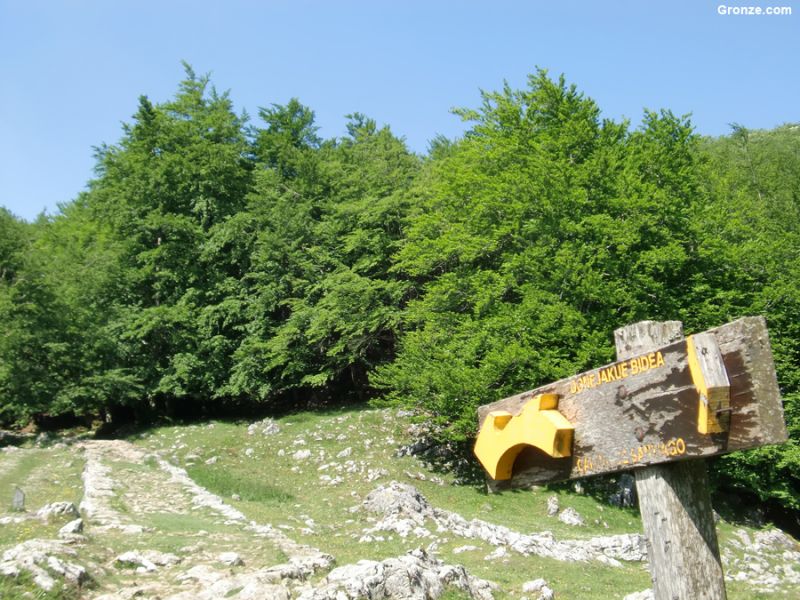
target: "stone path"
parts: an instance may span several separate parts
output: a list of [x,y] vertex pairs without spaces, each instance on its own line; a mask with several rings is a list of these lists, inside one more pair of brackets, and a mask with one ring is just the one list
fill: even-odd
[[[160,532],[147,518],[155,514],[195,515],[210,521],[216,530],[199,544],[182,548],[177,554],[148,550],[119,553],[106,564],[99,588],[85,596],[97,600],[128,600],[135,597],[157,597],[166,600],[266,599],[339,600],[378,597],[421,600],[438,597],[448,585],[461,588],[472,597],[481,600],[492,600],[493,584],[471,576],[461,567],[447,565],[420,551],[381,562],[365,561],[331,570],[334,565],[333,557],[292,539],[274,526],[252,522],[240,511],[192,480],[184,469],[124,441],[92,441],[79,444],[85,455],[83,512],[87,519],[85,531],[86,536],[118,534],[116,548],[121,549],[126,538],[132,543],[146,536],[157,536]],[[285,560],[279,564],[260,564],[245,552],[255,538],[273,546]],[[329,572],[315,587],[309,581],[315,574]],[[111,574],[115,580],[114,586],[102,582]],[[216,548],[216,552],[207,552],[208,546]]]
[[[142,536],[157,536],[161,532],[153,522],[153,516],[171,515],[190,515],[197,519],[197,529],[206,526],[215,531],[201,536],[199,543],[182,547],[176,556],[155,551],[129,551],[116,556],[110,569],[134,574],[122,581],[113,592],[101,588],[94,596],[104,600],[126,599],[135,594],[165,598],[271,597],[276,594],[276,585],[300,584],[317,571],[331,569],[333,558],[311,547],[297,543],[275,528],[249,521],[245,515],[193,481],[184,470],[125,441],[85,441],[77,447],[83,450],[86,462],[83,474],[84,494],[81,509],[87,518],[85,535],[100,535],[114,532],[129,539],[129,546],[141,542]],[[243,561],[239,554],[247,555],[254,537],[275,548],[272,556],[280,553],[288,558],[285,564],[271,565],[257,564],[257,558],[250,555]],[[125,540],[117,539],[116,546],[121,550],[125,545]],[[226,552],[230,560],[227,564],[223,559]]]
[[[136,462],[144,458],[133,445],[120,441],[94,441],[81,443],[78,448],[84,451],[86,461],[82,477],[84,484],[84,495],[80,507],[87,519],[89,526],[99,532],[115,529],[130,534],[142,533],[145,527],[133,522],[133,517],[124,515],[111,504],[117,496],[118,485],[112,477],[112,467],[107,463],[110,459]],[[144,494],[148,487],[137,486]],[[169,495],[170,499],[174,501],[174,495]],[[135,514],[141,514],[141,510],[137,510]]]

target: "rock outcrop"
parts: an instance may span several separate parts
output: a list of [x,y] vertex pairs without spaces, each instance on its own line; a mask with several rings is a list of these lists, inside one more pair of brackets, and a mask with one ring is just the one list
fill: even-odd
[[29,573],[36,585],[47,592],[55,587],[58,580],[62,580],[69,584],[80,586],[89,579],[86,569],[72,560],[78,554],[61,540],[37,539],[32,539],[19,544],[3,552],[0,562],[0,576],[17,577],[23,572]]
[[336,568],[328,574],[319,586],[301,593],[298,600],[337,600],[380,599],[393,600],[434,600],[440,597],[448,586],[456,587],[477,600],[492,600],[495,584],[470,576],[462,566],[447,565],[433,558],[422,550],[415,550],[405,555],[379,562],[364,560],[355,564]]
[[469,539],[478,539],[496,546],[504,546],[523,555],[537,555],[564,561],[580,561],[597,560],[611,566],[620,566],[619,560],[632,561],[646,561],[646,547],[644,537],[639,534],[627,534],[597,537],[586,540],[556,540],[553,534],[547,531],[534,534],[521,534],[503,526],[493,524],[477,519],[467,520],[458,514],[432,507],[415,487],[394,481],[377,488],[367,496],[362,505],[363,509],[380,517],[376,525],[365,530],[362,540],[369,541],[380,532],[392,531],[402,537],[432,538],[434,534],[427,526],[429,522],[437,533],[447,533]]

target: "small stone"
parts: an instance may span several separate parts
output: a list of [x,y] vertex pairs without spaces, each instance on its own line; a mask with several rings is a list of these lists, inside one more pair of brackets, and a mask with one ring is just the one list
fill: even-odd
[[584,519],[573,507],[569,507],[564,510],[558,515],[558,519],[562,522],[568,525],[573,526],[581,526],[585,525]]
[[25,494],[21,488],[15,486],[14,490],[12,500],[11,510],[15,512],[25,512]]
[[652,589],[648,589],[641,591],[632,593],[625,596],[622,600],[653,600],[654,596]]
[[523,593],[535,593],[539,592],[542,588],[546,587],[547,584],[545,580],[541,578],[534,580],[523,583],[522,589]]
[[0,525],[19,524],[24,522],[29,518],[25,516],[17,517],[12,517],[0,517]]
[[178,564],[182,562],[182,559],[174,554],[170,553],[164,553],[152,550],[144,551],[143,557],[158,566],[170,566]]
[[293,453],[291,457],[295,460],[304,460],[310,458],[311,454],[310,450],[305,449],[303,450],[299,450]]
[[771,550],[777,551],[795,548],[795,542],[788,536],[780,530],[775,528],[763,531],[759,531],[755,533],[755,543],[761,544]]
[[217,456],[213,456],[208,459],[205,462],[206,465],[213,465],[217,463],[219,459],[219,457]]
[[252,457],[254,454],[254,449],[249,447],[245,449],[245,455],[248,457]]
[[441,597],[446,587],[457,587],[464,592],[462,596],[480,600],[490,600],[495,586],[489,582],[470,576],[463,567],[444,564],[433,558],[424,550],[418,549],[401,556],[380,562],[364,560],[357,563],[336,568],[329,573],[320,585],[298,596],[303,600],[346,600],[358,598],[374,598],[417,599]]
[[157,566],[151,561],[146,558],[136,551],[129,551],[117,556],[114,562],[118,568],[135,568],[138,573],[152,572],[157,570]]
[[602,554],[597,556],[597,560],[602,563],[612,567],[619,568],[623,566],[621,562],[615,559]]
[[352,453],[352,447],[348,447],[341,451],[337,454],[337,458],[345,458],[349,457]]
[[235,501],[241,501],[241,497],[239,494],[235,494],[235,493],[231,495],[231,499]]
[[493,552],[488,555],[484,557],[484,560],[488,560],[487,561],[499,559],[508,556],[508,550],[503,546],[499,546],[501,547],[496,548]]
[[239,566],[243,566],[244,562],[238,553],[234,552],[225,552],[220,554],[218,558],[219,562],[231,567]]
[[79,534],[83,532],[84,526],[83,520],[80,518],[78,518],[69,522],[60,529],[58,533],[59,537],[67,537],[71,535]]
[[264,420],[250,424],[247,430],[248,435],[254,435],[258,433],[267,436],[276,434],[280,432],[280,428],[274,420],[270,418],[263,419]]
[[559,501],[557,496],[550,496],[547,500],[547,512],[548,516],[556,516],[559,512],[560,508],[559,505]]
[[379,469],[370,469],[367,473],[367,482],[373,482],[382,477],[389,475],[389,471],[380,467]]
[[80,516],[77,508],[73,502],[54,502],[46,505],[37,511],[36,516],[43,519],[48,519],[51,517],[55,517],[66,516],[75,518]]

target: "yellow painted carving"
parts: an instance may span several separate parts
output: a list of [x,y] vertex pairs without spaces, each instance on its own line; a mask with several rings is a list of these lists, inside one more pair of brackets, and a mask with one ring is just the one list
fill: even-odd
[[691,376],[699,395],[698,408],[698,432],[703,434],[724,432],[729,430],[730,422],[730,387],[719,347],[713,339],[709,340],[707,334],[700,334],[705,336],[702,341],[694,339],[701,336],[688,336],[687,341],[687,357]]
[[558,394],[539,394],[526,403],[519,415],[515,416],[505,411],[492,411],[486,417],[479,433],[474,450],[477,457],[492,478],[496,480],[506,480],[511,478],[513,464],[520,452],[527,446],[535,446],[551,456],[557,458],[570,456],[572,451],[572,443],[574,427],[557,409],[558,403]]

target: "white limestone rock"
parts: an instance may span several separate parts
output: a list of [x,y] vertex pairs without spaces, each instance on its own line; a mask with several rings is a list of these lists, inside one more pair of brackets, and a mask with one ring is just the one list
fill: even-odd
[[652,589],[648,589],[641,591],[632,593],[625,596],[622,600],[654,600],[654,595]]
[[69,522],[60,529],[58,533],[59,537],[65,538],[69,538],[71,536],[77,535],[82,533],[84,528],[84,524],[82,518],[78,518]]
[[470,576],[463,567],[444,564],[421,550],[415,550],[405,555],[380,562],[363,560],[353,565],[348,565],[332,570],[319,586],[302,592],[298,600],[351,600],[380,598],[388,600],[432,600],[440,597],[449,585],[462,590],[477,600],[492,600],[494,584]]
[[297,461],[305,460],[311,457],[311,451],[307,449],[297,451],[292,454],[292,458]]
[[36,516],[45,520],[55,517],[68,517],[75,518],[80,516],[79,511],[73,502],[58,502],[47,504],[37,511]]
[[114,565],[118,568],[122,569],[133,568],[139,573],[147,573],[157,571],[157,565],[145,557],[137,551],[129,551],[117,556],[114,560]]
[[553,517],[558,515],[560,509],[558,497],[554,495],[547,498],[547,515]]
[[218,557],[218,561],[230,567],[243,566],[244,562],[238,553],[234,552],[222,552]]
[[65,558],[73,558],[78,554],[61,540],[32,539],[7,549],[0,558],[0,575],[15,577],[24,572],[28,572],[31,576],[35,585],[46,591],[52,590],[55,586],[58,578],[69,584],[80,585],[88,580],[88,573],[84,567]]
[[561,522],[571,526],[584,526],[585,522],[584,518],[572,507],[568,507],[562,511],[558,514],[558,518]]

